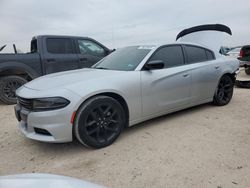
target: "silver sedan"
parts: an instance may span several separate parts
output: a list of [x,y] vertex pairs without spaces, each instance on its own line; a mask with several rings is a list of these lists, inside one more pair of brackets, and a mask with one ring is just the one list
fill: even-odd
[[113,143],[117,138],[125,127],[131,126],[152,118],[201,104],[211,102],[216,105],[222,106],[228,104],[232,97],[235,78],[239,65],[239,61],[226,57],[222,56],[205,47],[188,43],[175,43],[157,46],[135,46],[122,48],[117,50],[99,62],[91,68],[79,70],[57,73],[38,78],[26,84],[17,90],[18,103],[15,107],[16,116],[19,122],[20,129],[25,136],[32,139],[47,142],[70,142],[75,138],[84,145],[96,148],[104,147]]

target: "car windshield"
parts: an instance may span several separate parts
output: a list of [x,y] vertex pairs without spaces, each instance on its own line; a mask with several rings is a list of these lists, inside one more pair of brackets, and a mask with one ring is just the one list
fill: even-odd
[[117,70],[126,71],[132,71],[136,69],[136,68],[145,57],[151,50],[153,48],[149,47],[138,46],[134,46],[132,47],[126,47],[119,49],[107,56],[92,67],[92,68],[101,69]]

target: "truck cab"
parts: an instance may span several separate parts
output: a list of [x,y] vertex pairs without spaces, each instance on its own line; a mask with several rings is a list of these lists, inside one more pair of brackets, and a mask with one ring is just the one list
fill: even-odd
[[13,104],[16,102],[15,91],[17,88],[29,81],[40,76],[53,73],[64,71],[77,69],[90,67],[100,60],[104,57],[111,53],[112,51],[97,41],[91,38],[86,37],[68,36],[42,35],[32,37],[30,48],[30,52],[26,53],[0,54],[0,101],[7,104]]

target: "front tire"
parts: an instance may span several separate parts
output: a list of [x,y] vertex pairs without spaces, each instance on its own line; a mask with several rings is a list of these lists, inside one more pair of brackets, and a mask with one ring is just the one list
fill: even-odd
[[126,121],[125,114],[123,107],[114,99],[110,97],[106,96],[95,96],[87,101],[81,106],[77,112],[74,124],[74,134],[78,141],[84,145],[95,148],[100,148],[105,147],[112,144],[118,137],[123,129]]
[[16,98],[15,91],[21,86],[26,83],[28,81],[23,78],[22,77],[13,75],[14,76],[5,76],[0,78],[0,101],[1,101],[6,104],[15,104],[16,102]]
[[216,90],[215,95],[214,93],[213,104],[214,104],[218,106],[222,106],[228,104],[230,101],[233,95],[234,83],[231,77],[227,75],[224,75],[220,80],[220,81]]

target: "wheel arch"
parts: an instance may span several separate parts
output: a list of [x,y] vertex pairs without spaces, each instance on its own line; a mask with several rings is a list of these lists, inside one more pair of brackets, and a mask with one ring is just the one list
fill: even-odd
[[28,80],[31,80],[35,78],[39,77],[39,74],[34,70],[28,66],[21,63],[15,62],[7,62],[5,63],[1,63],[0,70],[0,76],[20,75],[25,78],[28,78]]
[[[233,95],[233,90],[236,78],[236,73],[225,72],[225,73],[221,75],[217,84],[217,86],[215,90],[212,103],[218,106],[223,106],[229,103]],[[223,97],[224,98],[225,92],[227,92],[227,96],[226,97],[228,98],[224,99],[222,99],[218,98],[218,96],[217,92],[221,81],[223,77],[226,77],[224,76],[230,77],[228,78],[232,81],[232,85],[229,86],[232,86],[232,90],[230,91],[224,91],[224,89],[222,90],[223,94],[222,98]]]
[[89,100],[94,97],[99,96],[106,96],[110,97],[114,99],[118,102],[120,103],[120,104],[123,108],[125,112],[126,118],[126,122],[125,126],[127,127],[129,123],[129,108],[127,103],[123,96],[120,95],[120,94],[113,92],[102,92],[100,93],[94,94],[85,99],[78,107],[76,111],[76,113],[78,112],[82,105],[83,105]]
[[220,78],[220,79],[224,76],[226,75],[230,77],[232,79],[233,83],[235,83],[236,77],[236,73],[225,72]]
[[217,88],[219,84],[222,77],[226,75],[230,77],[232,80],[234,84],[236,80],[236,74],[234,71],[233,73],[228,71],[229,72],[224,72],[219,78],[216,85],[214,92],[214,94],[217,90]]

